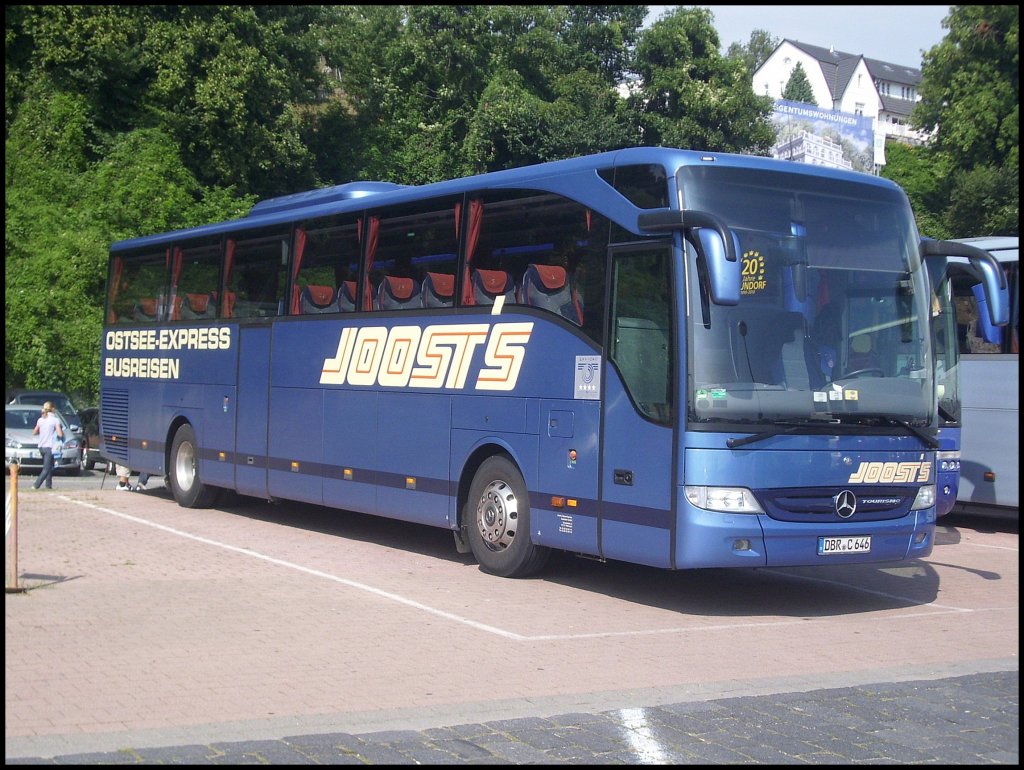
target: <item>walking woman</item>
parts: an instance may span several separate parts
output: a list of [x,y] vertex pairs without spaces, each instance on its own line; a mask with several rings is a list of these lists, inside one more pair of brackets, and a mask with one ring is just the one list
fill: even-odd
[[46,489],[52,489],[52,478],[54,470],[54,458],[53,453],[55,444],[64,438],[62,426],[52,402],[47,401],[43,404],[41,414],[33,430],[33,434],[39,434],[39,450],[42,455],[43,462],[42,469],[33,486],[34,489],[39,489],[45,484]]

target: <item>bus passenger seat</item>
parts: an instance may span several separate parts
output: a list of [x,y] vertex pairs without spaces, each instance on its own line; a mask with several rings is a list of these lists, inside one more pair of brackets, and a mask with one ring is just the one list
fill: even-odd
[[422,307],[449,307],[453,305],[454,295],[454,275],[427,272],[421,288]]
[[521,295],[521,300],[524,304],[547,309],[568,319],[580,326],[583,322],[583,313],[574,288],[571,284],[566,270],[563,266],[530,264],[523,277]]
[[472,278],[472,283],[475,305],[493,305],[498,296],[504,296],[506,304],[516,302],[515,291],[515,286],[509,274],[503,270],[478,269],[473,271]]
[[181,317],[186,320],[205,319],[215,318],[215,302],[210,294],[187,293],[184,298],[181,309]]
[[377,296],[378,310],[400,310],[420,307],[419,284],[417,280],[412,278],[393,276],[385,276],[378,287]]
[[309,314],[337,312],[337,308],[335,304],[335,291],[333,287],[321,285],[305,285],[301,291],[300,296],[300,306],[302,314]]
[[134,321],[139,322],[157,321],[157,301],[153,298],[142,298],[135,304],[134,311]]
[[342,312],[354,312],[357,308],[357,285],[356,281],[344,281],[339,288],[337,298],[338,309]]

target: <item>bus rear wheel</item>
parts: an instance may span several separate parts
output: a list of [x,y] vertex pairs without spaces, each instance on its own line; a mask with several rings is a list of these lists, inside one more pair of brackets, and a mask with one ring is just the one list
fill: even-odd
[[216,499],[218,490],[203,484],[200,479],[198,470],[197,447],[193,428],[186,423],[177,430],[172,443],[168,478],[173,495],[177,503],[183,507],[192,508],[201,508],[211,506]]
[[483,462],[473,478],[463,515],[471,550],[483,571],[503,577],[524,577],[534,574],[543,568],[550,554],[549,548],[535,545],[531,540],[529,498],[525,483],[516,466],[504,456],[493,456]]

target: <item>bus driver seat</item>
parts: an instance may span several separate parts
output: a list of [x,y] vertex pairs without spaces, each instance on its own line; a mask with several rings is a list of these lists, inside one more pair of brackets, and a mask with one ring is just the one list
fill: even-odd
[[879,369],[879,358],[873,349],[873,342],[871,334],[855,334],[850,341],[850,354],[845,374],[863,370]]

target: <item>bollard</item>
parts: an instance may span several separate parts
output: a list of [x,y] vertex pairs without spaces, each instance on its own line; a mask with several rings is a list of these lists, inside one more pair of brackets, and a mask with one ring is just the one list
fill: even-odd
[[11,483],[5,506],[5,593],[23,592],[25,590],[19,584],[17,560],[17,521],[18,479],[19,464],[13,459],[9,467]]

